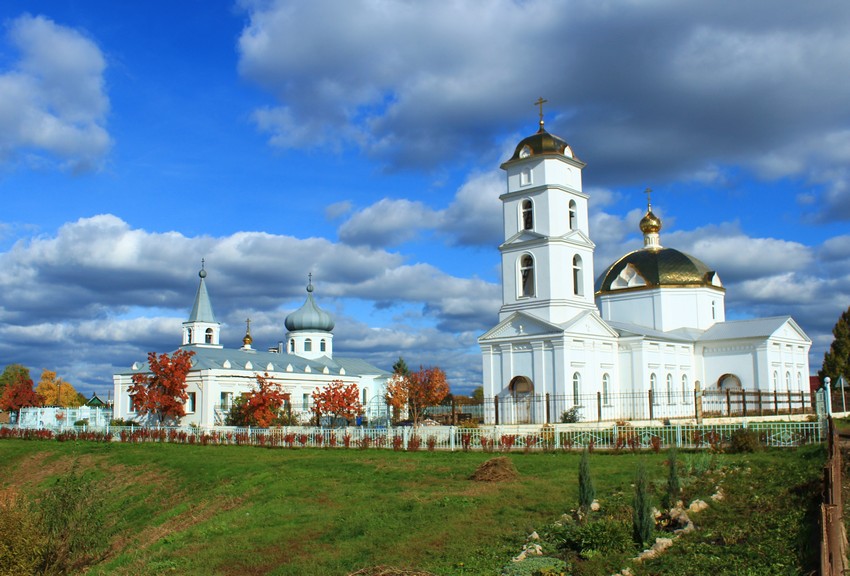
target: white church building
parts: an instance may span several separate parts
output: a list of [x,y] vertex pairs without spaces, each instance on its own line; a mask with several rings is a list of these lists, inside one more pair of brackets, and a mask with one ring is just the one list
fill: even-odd
[[500,166],[507,174],[507,190],[500,198],[503,204],[504,240],[501,245],[502,301],[498,324],[478,338],[483,356],[483,387],[488,406],[486,421],[507,424],[557,422],[563,411],[574,409],[581,420],[637,419],[694,416],[695,391],[739,390],[788,395],[808,392],[810,339],[790,316],[730,321],[725,318],[725,290],[717,272],[695,257],[661,244],[661,222],[649,204],[640,225],[645,245],[610,264],[594,283],[594,246],[588,224],[588,194],[582,191],[582,163],[564,140],[545,131],[541,114],[539,131],[519,142],[512,157]]
[[[286,330],[285,340],[264,351],[254,349],[249,321],[241,348],[226,348],[220,344],[221,323],[216,320],[205,281],[207,273],[203,266],[199,273],[200,281],[190,315],[183,324],[181,349],[193,351],[192,366],[186,379],[189,398],[185,407],[186,415],[179,424],[207,426],[223,425],[234,399],[257,388],[256,376],[266,374],[290,396],[288,410],[306,424],[312,415],[312,393],[333,381],[356,384],[367,420],[374,424],[386,417],[385,390],[390,374],[360,359],[333,357],[333,331],[335,324],[330,314],[320,308],[314,300],[312,278],[308,284],[306,301],[300,308],[287,316],[284,323]],[[133,375],[149,373],[148,361],[137,361],[129,369],[113,374],[115,404],[113,417],[144,422],[136,412],[129,392]]]

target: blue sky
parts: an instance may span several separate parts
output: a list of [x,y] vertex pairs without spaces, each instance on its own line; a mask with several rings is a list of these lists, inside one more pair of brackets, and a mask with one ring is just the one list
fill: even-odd
[[335,353],[363,357],[387,369],[400,354],[411,365],[441,365],[456,391],[468,391],[480,382],[481,361],[475,339],[498,318],[502,175],[498,167],[520,139],[536,130],[536,98],[546,97],[546,127],[568,141],[586,166],[597,275],[618,256],[641,245],[636,225],[645,207],[644,188],[653,187],[653,208],[664,220],[662,244],[692,253],[718,271],[726,286],[729,319],[791,314],[813,339],[812,369],[819,367],[837,316],[850,305],[850,36],[850,4],[828,1],[815,10],[793,1],[707,2],[512,1],[428,3],[367,0],[337,1],[146,2],[6,0],[0,8],[0,364],[23,363],[35,372],[50,368],[85,392],[110,390],[112,370],[176,346],[196,288],[200,259],[206,258],[209,290],[227,345],[238,345],[249,315],[256,346],[271,346],[284,337],[283,319],[304,300],[307,273],[313,272],[318,303],[336,316]]

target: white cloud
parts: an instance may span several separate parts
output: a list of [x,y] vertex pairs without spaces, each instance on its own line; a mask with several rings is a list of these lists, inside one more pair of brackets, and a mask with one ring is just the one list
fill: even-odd
[[434,228],[436,213],[421,202],[401,199],[396,200],[385,198],[370,206],[358,211],[339,227],[338,233],[340,240],[348,244],[378,247],[397,246],[415,238],[422,229]]
[[570,140],[580,157],[592,159],[596,186],[613,187],[627,181],[664,182],[672,179],[724,185],[737,168],[753,171],[766,181],[791,176],[824,188],[821,216],[833,220],[850,218],[846,165],[850,127],[844,104],[850,97],[850,80],[836,73],[850,57],[850,38],[845,32],[850,16],[850,6],[833,3],[828,9],[812,11],[790,2],[715,3],[625,3],[612,10],[609,3],[587,0],[572,2],[569,11],[544,0],[490,2],[486,11],[473,1],[433,4],[370,0],[297,2],[277,1],[243,3],[250,19],[239,41],[240,73],[269,92],[270,102],[256,113],[258,125],[276,146],[336,148],[347,142],[394,168],[415,167],[432,170],[441,163],[478,160],[480,166],[493,166],[487,152],[504,142],[504,129],[532,128],[532,100],[541,93],[550,99],[546,127]]
[[[115,215],[100,215],[66,224],[53,236],[41,236],[20,241],[0,257],[0,356],[36,366],[49,348],[52,363],[70,378],[77,376],[72,367],[80,360],[87,366],[117,363],[121,366],[142,358],[147,350],[168,351],[179,346],[180,324],[188,313],[198,283],[197,272],[202,256],[207,262],[207,284],[217,316],[225,323],[222,340],[236,346],[244,333],[244,319],[250,316],[256,345],[263,350],[283,339],[285,314],[303,303],[307,273],[312,271],[318,302],[337,317],[337,351],[351,355],[362,355],[387,368],[400,355],[417,356],[430,363],[441,364],[444,350],[468,354],[475,337],[459,337],[458,332],[481,331],[495,318],[499,303],[499,287],[481,280],[456,278],[428,264],[405,264],[403,256],[378,249],[350,246],[320,238],[301,239],[264,233],[241,232],[224,237],[188,237],[175,232],[155,233],[133,228]],[[366,309],[394,308],[411,312],[406,321],[369,325],[354,319],[346,307],[353,302],[366,303]],[[103,371],[97,385],[106,390],[111,370]],[[344,333],[342,326],[359,325],[355,334]],[[458,359],[452,370],[469,375]]]
[[17,156],[25,157],[34,151],[39,164],[41,154],[57,159],[61,165],[77,172],[98,168],[111,147],[111,140],[105,128],[106,116],[109,110],[109,100],[105,91],[103,74],[106,66],[102,53],[95,43],[78,32],[55,23],[45,17],[24,15],[11,22],[8,37],[11,46],[21,54],[14,67],[0,75],[0,160],[10,161]]

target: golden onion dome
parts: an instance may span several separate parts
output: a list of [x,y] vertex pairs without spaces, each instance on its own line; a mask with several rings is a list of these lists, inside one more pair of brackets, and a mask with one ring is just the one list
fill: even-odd
[[711,287],[717,289],[723,289],[718,275],[699,259],[675,249],[670,248],[648,249],[643,248],[627,254],[609,266],[603,274],[599,276],[596,282],[595,291],[597,295],[628,289],[682,288],[703,287]]
[[662,227],[662,221],[652,211],[650,206],[640,222],[640,230],[645,234],[658,233]]
[[573,156],[572,150],[566,141],[541,129],[533,135],[525,138],[518,144],[513,155],[510,160],[523,159],[532,156],[537,156],[547,154],[554,154],[563,155],[572,158]]
[[244,346],[249,346],[254,342],[250,333],[250,322],[251,324],[250,318],[246,320],[246,333],[242,341]]

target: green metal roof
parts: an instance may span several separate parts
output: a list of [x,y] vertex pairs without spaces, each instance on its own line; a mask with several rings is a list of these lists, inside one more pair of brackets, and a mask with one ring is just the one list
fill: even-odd
[[[292,354],[235,349],[209,348],[189,345],[181,347],[181,349],[194,351],[190,372],[204,370],[224,370],[243,371],[252,373],[275,372],[287,372],[287,367],[291,365],[293,374],[305,374],[308,366],[311,374],[323,374],[326,367],[330,376],[340,376],[340,371],[344,370],[344,376],[354,376],[373,375],[390,377],[390,373],[363,360],[351,358],[333,358],[323,357],[308,359]],[[117,372],[119,374],[145,373],[149,368],[147,362],[138,362],[139,370],[128,369]],[[229,367],[224,366],[227,361]]]

